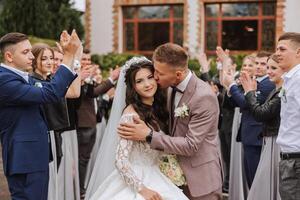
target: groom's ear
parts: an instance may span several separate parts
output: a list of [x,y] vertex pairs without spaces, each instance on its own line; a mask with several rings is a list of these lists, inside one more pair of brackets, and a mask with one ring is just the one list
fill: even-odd
[[181,79],[184,74],[185,73],[181,70],[176,70],[175,74],[176,72],[176,77],[177,79]]

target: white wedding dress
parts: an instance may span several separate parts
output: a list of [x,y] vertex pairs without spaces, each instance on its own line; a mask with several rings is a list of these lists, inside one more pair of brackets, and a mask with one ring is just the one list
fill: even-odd
[[[166,176],[162,174],[158,166],[158,161],[160,152],[152,149],[150,147],[146,142],[139,142],[122,139],[119,139],[116,155],[116,168],[104,181],[90,199],[91,200],[145,200],[138,192],[141,187],[144,186],[159,193],[162,196],[163,200],[188,200],[188,199],[179,188],[172,183]],[[135,114],[124,114],[121,118],[120,122],[128,122],[132,121],[132,116]],[[102,169],[93,169],[97,171]]]

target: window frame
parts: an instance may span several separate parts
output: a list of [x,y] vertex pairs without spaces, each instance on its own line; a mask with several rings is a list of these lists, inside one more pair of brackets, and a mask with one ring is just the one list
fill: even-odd
[[[174,22],[178,22],[182,23],[183,27],[182,34],[184,36],[184,14],[185,10],[184,8],[184,4],[162,4],[164,5],[158,4],[152,4],[150,5],[126,6],[122,6],[122,23],[123,27],[122,31],[123,43],[123,52],[130,53],[145,55],[150,55],[154,52],[153,51],[149,51],[141,50],[138,49],[139,45],[139,35],[138,33],[139,23],[169,23],[169,41],[167,42],[174,42]],[[167,18],[155,18],[151,19],[141,18],[138,17],[138,11],[140,7],[148,7],[155,6],[169,6],[169,17]],[[133,33],[134,37],[134,50],[127,50],[126,41],[126,32],[125,28],[127,23],[133,23],[134,29]],[[134,15],[132,19],[126,18],[125,17],[123,13],[124,8],[129,8],[127,7],[132,7],[136,10],[134,10]],[[174,7],[176,6],[182,6],[183,12],[182,18],[174,17]],[[184,43],[184,37],[182,42]]]
[[[221,2],[208,2],[204,4],[204,28],[205,30],[207,26],[207,22],[212,21],[216,21],[218,26],[217,31],[217,44],[218,46],[222,46],[222,33],[223,29],[222,25],[222,21],[238,21],[257,20],[258,26],[257,34],[258,32],[257,41],[257,49],[255,50],[231,50],[232,55],[233,54],[248,54],[253,52],[254,51],[258,51],[262,50],[262,28],[263,20],[273,20],[275,24],[274,34],[275,32],[276,34],[276,25],[277,23],[276,18],[277,10],[276,1],[272,1],[246,2],[230,2],[225,1]],[[258,14],[255,16],[223,16],[222,9],[222,4],[243,4],[246,3],[257,3],[258,5]],[[275,5],[275,10],[274,15],[263,15],[263,4],[266,3],[274,3]],[[218,13],[217,16],[207,16],[205,11],[207,5],[219,5]],[[206,53],[210,55],[214,55],[215,54],[215,50],[208,50],[207,48],[206,31],[204,31],[204,48]],[[274,38],[274,46],[275,44],[276,38]]]

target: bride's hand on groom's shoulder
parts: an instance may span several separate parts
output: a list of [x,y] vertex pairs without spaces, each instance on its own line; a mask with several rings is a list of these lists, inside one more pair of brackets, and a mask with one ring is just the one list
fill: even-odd
[[145,200],[163,200],[159,193],[157,193],[157,192],[145,187],[144,187],[139,191],[140,195],[142,195],[143,196]]
[[147,126],[143,120],[142,120],[137,116],[133,116],[133,119],[134,123],[120,123],[120,125],[118,127],[118,132],[119,136],[125,139],[139,141],[145,141],[146,136],[151,132],[151,129]]

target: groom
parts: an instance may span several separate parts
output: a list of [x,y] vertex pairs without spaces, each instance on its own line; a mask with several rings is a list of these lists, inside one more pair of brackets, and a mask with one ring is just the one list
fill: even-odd
[[169,129],[170,135],[152,130],[140,119],[135,119],[136,124],[121,124],[118,128],[118,132],[121,137],[132,140],[145,141],[150,144],[151,148],[163,151],[170,154],[176,154],[187,181],[187,186],[182,188],[185,194],[192,200],[214,200],[221,199],[222,176],[220,162],[220,158],[217,129],[219,110],[217,98],[207,83],[200,80],[188,69],[188,56],[186,51],[181,46],[174,44],[168,43],[160,46],[156,49],[153,55],[153,60],[155,71],[154,77],[161,88],[169,88],[169,96],[168,107],[170,111],[170,115],[169,120],[170,124]]

